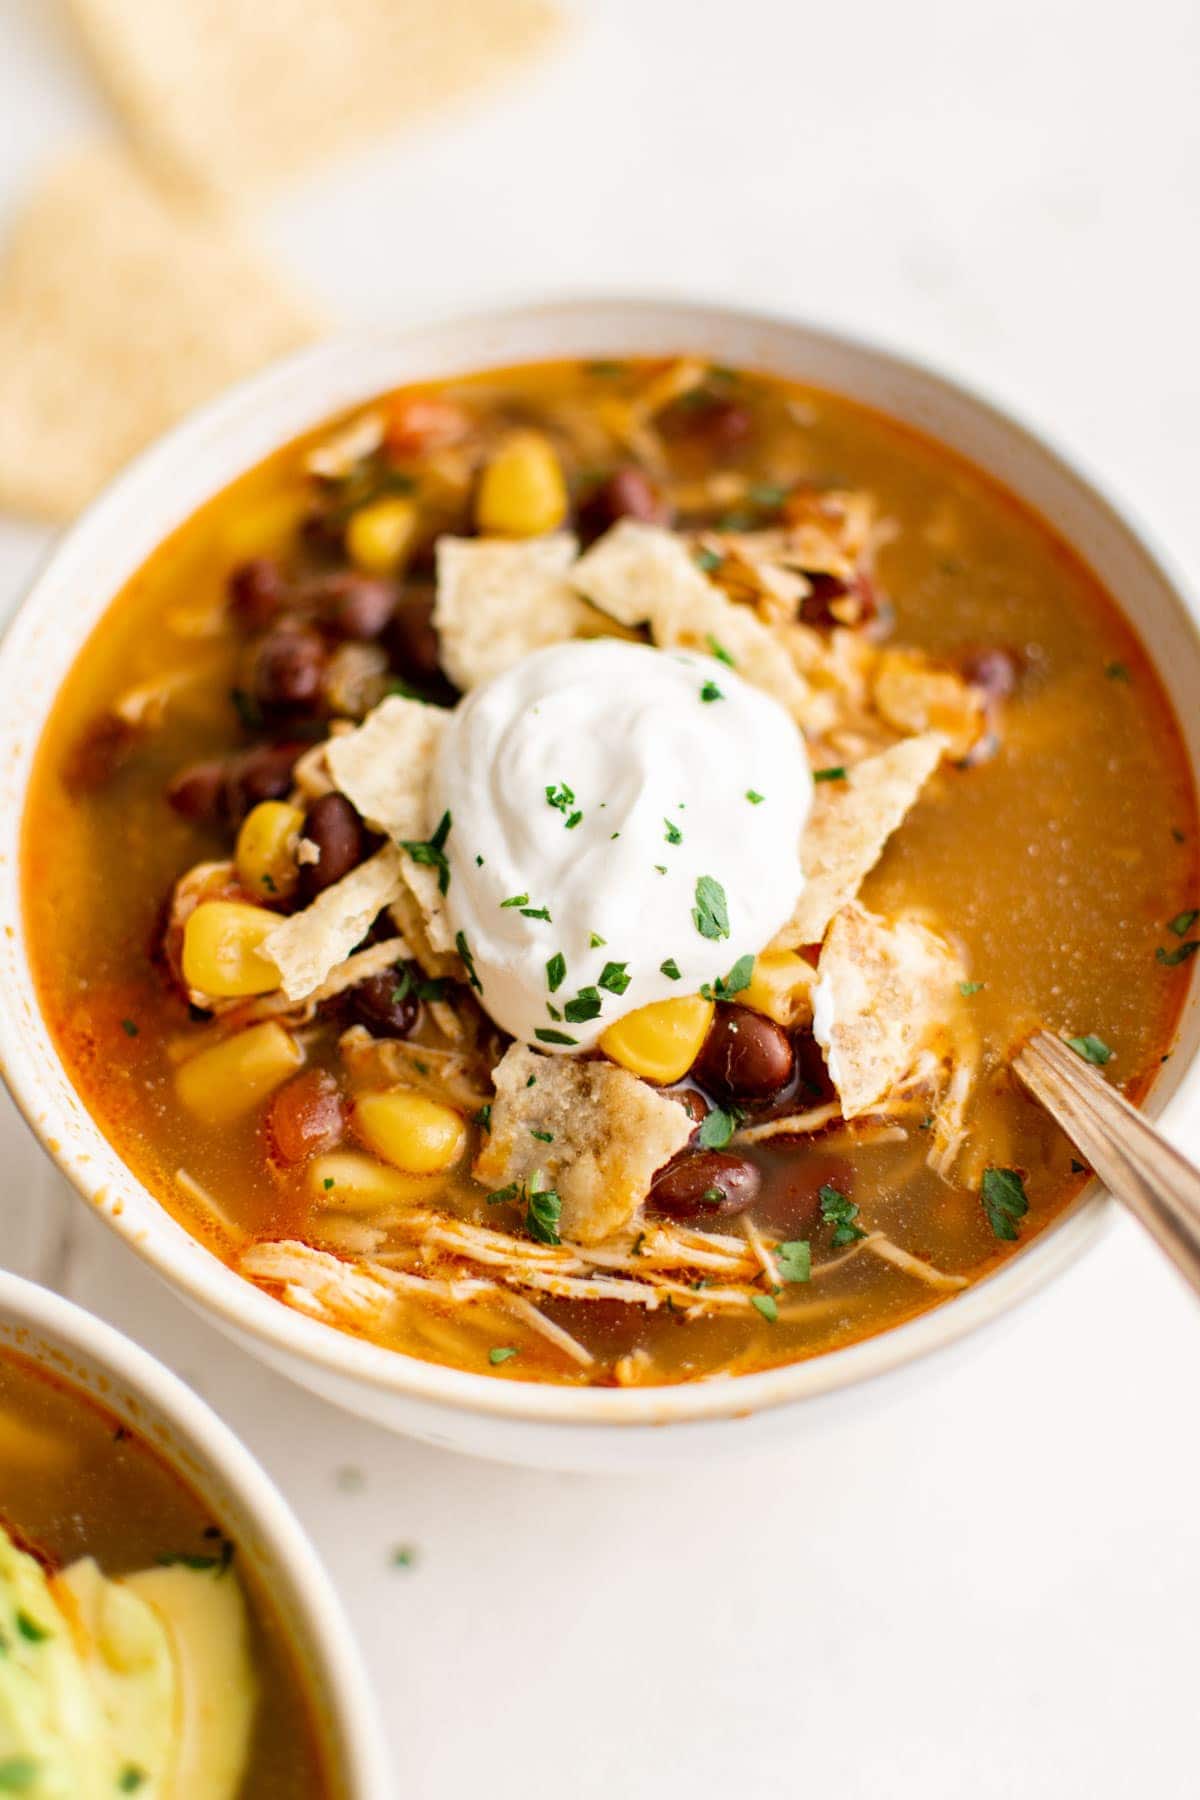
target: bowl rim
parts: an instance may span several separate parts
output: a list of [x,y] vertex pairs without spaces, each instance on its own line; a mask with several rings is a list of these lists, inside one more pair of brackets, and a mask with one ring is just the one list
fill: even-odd
[[13,1354],[49,1368],[54,1379],[81,1390],[95,1404],[120,1407],[120,1395],[86,1388],[52,1357],[47,1365],[37,1352],[61,1348],[151,1410],[169,1426],[176,1447],[164,1446],[158,1433],[147,1442],[191,1489],[196,1479],[182,1464],[182,1449],[205,1471],[215,1475],[246,1513],[262,1543],[270,1574],[288,1587],[291,1609],[300,1620],[306,1661],[318,1690],[316,1698],[331,1720],[323,1736],[334,1736],[341,1761],[332,1772],[347,1800],[389,1800],[395,1791],[386,1741],[358,1643],[326,1567],[275,1483],[229,1426],[176,1374],[113,1326],[58,1293],[24,1277],[0,1269],[0,1325],[16,1329],[18,1339],[5,1347]]
[[[29,1036],[74,1093],[38,1006],[25,944],[19,893],[20,844],[28,762],[15,808],[0,809],[0,869],[6,862],[15,903],[0,898],[0,930],[16,947],[13,969],[23,993],[0,980],[0,1071],[27,1123],[77,1191],[173,1288],[242,1341],[253,1338],[268,1358],[296,1358],[314,1372],[436,1409],[544,1427],[662,1427],[741,1418],[827,1396],[898,1370],[991,1325],[1078,1260],[1110,1223],[1111,1202],[1096,1181],[1026,1248],[952,1300],[841,1349],[749,1374],[653,1388],[600,1388],[506,1380],[420,1359],[361,1339],[298,1312],[252,1284],[180,1226],[127,1167],[79,1100],[76,1114],[41,1095]],[[768,310],[676,297],[601,294],[498,306],[393,328],[339,334],[277,362],[195,411],[135,458],[62,535],[38,569],[0,644],[0,699],[20,681],[20,657],[45,589],[64,578],[135,511],[139,499],[170,483],[202,449],[233,436],[275,398],[319,384],[342,358],[379,359],[442,337],[560,323],[578,328],[578,356],[599,317],[686,322],[692,327],[791,335],[908,378],[948,404],[964,404],[1081,491],[1118,535],[1132,545],[1166,591],[1194,644],[1200,644],[1196,596],[1143,522],[1049,436],[985,393],[878,339]],[[1200,1048],[1187,1060],[1165,1105],[1148,1093],[1148,1112],[1167,1122],[1200,1100]],[[0,704],[0,770],[27,754]],[[207,497],[260,460],[262,452],[244,456]],[[116,1200],[99,1172],[106,1162],[121,1183]],[[72,637],[70,667],[93,626]],[[372,391],[368,384],[340,410],[366,403]],[[139,1222],[128,1197],[150,1206]],[[324,407],[309,416],[314,427],[335,408]],[[29,757],[44,730],[46,706]]]

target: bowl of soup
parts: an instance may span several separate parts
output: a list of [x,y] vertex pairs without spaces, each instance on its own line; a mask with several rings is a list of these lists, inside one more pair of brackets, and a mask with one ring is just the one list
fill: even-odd
[[17,1100],[74,1183],[142,1255],[249,1347],[336,1401],[431,1440],[508,1457],[599,1467],[769,1439],[846,1405],[846,1390],[965,1337],[1075,1259],[1105,1217],[1088,1170],[1008,1072],[1014,1048],[1042,1022],[1153,1112],[1194,1106],[1198,639],[1179,589],[1121,515],[1048,446],[981,400],[896,356],[788,322],[685,305],[607,302],[538,307],[318,349],[237,390],[144,456],[71,532],[34,588],[1,654],[0,1047]]
[[145,1793],[177,1800],[381,1800],[394,1793],[365,1679],[345,1618],[313,1551],[276,1490],[227,1428],[174,1376],[113,1329],[31,1282],[0,1274],[0,1791],[50,1797]]

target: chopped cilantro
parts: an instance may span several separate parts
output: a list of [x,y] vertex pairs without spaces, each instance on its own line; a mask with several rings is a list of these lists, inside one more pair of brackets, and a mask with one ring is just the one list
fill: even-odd
[[981,1188],[981,1198],[992,1232],[999,1240],[1016,1241],[1018,1237],[1018,1223],[1028,1210],[1028,1201],[1021,1176],[1016,1170],[990,1167],[984,1171]]
[[566,821],[565,829],[571,830],[578,826],[582,819],[583,815],[581,811],[574,811]]
[[706,680],[700,689],[700,696],[702,702],[709,703],[725,698],[721,689],[712,680]]
[[593,377],[609,379],[623,374],[626,366],[622,361],[600,359],[592,361],[585,365],[586,374]]
[[748,496],[754,505],[764,508],[779,508],[787,498],[789,489],[774,483],[760,482],[750,486]]
[[826,767],[813,771],[813,780],[818,783],[842,780],[846,778],[846,768],[842,765],[835,765]]
[[819,1194],[822,1217],[825,1222],[835,1226],[831,1241],[834,1248],[842,1247],[866,1237],[865,1231],[855,1223],[859,1212],[859,1207],[833,1186],[827,1184],[820,1187]]
[[507,1204],[517,1199],[523,1191],[520,1183],[512,1182],[504,1187],[490,1192],[486,1198],[486,1205],[493,1206]]
[[588,986],[580,989],[576,996],[564,1004],[563,1013],[565,1020],[571,1023],[583,1023],[596,1018],[600,1015],[603,1003],[596,986]]
[[673,958],[667,958],[660,965],[660,971],[664,976],[673,981],[681,980],[681,973],[676,962]]
[[1156,951],[1157,962],[1165,966],[1176,966],[1186,961],[1200,949],[1200,940],[1194,939],[1183,942],[1169,951],[1159,946]]
[[667,872],[667,865],[654,865],[655,870],[661,875],[665,875]]
[[733,658],[729,651],[719,642],[713,634],[709,633],[705,637],[710,652],[715,658],[731,668],[736,666]]
[[447,893],[450,880],[450,871],[444,848],[451,828],[451,813],[446,811],[429,841],[415,841],[401,840],[401,846],[416,864],[437,868],[438,876],[438,889],[443,896]]
[[546,977],[549,990],[554,993],[560,988],[566,976],[566,963],[562,952],[556,952],[546,963]]
[[806,1240],[791,1240],[777,1244],[772,1254],[783,1281],[789,1283],[803,1283],[810,1280],[812,1263],[810,1243]]
[[40,1643],[50,1638],[53,1634],[35,1620],[25,1610],[18,1610],[15,1616],[15,1622],[19,1635],[26,1641],[32,1644]]
[[126,1764],[118,1775],[117,1784],[118,1793],[133,1793],[138,1791],[148,1778],[147,1771],[133,1764]]
[[1131,675],[1127,665],[1119,661],[1113,661],[1107,665],[1104,672],[1108,679],[1125,683],[1130,683]]
[[520,908],[528,907],[531,898],[527,892],[509,897],[500,902],[501,909]]
[[558,1227],[561,1216],[562,1204],[560,1196],[552,1189],[530,1191],[524,1224],[526,1229],[536,1241],[552,1246],[560,1243]]
[[665,834],[665,841],[672,846],[682,843],[682,833],[679,827],[674,824],[668,819],[664,818]]
[[958,983],[959,992],[963,997],[968,998],[982,990],[985,984],[981,981],[965,980]]
[[39,1777],[39,1764],[34,1758],[20,1755],[0,1759],[0,1791],[7,1793],[23,1793],[32,1790]]
[[751,1300],[754,1307],[768,1323],[776,1323],[779,1315],[777,1301],[772,1295],[752,1295]]
[[328,1177],[323,1178],[322,1184],[324,1191],[329,1191],[333,1189],[335,1185],[335,1178]]
[[546,1007],[547,1012],[551,1019],[557,1022],[561,1021],[562,1017],[562,1012],[548,1001]]
[[616,995],[623,995],[629,987],[631,978],[627,972],[627,963],[610,961],[606,963],[598,979],[598,986]]
[[492,1366],[499,1366],[517,1355],[517,1348],[510,1346],[496,1346],[489,1350],[489,1361]]
[[743,1118],[741,1110],[732,1106],[727,1109],[719,1107],[712,1108],[701,1123],[697,1136],[697,1144],[703,1149],[720,1149],[728,1144]]
[[492,1103],[488,1102],[481,1105],[473,1115],[473,1120],[483,1131],[491,1131]]
[[1100,1038],[1092,1034],[1083,1036],[1067,1038],[1067,1045],[1085,1061],[1095,1066],[1103,1066],[1110,1061],[1114,1053]]
[[595,932],[591,932],[589,936],[589,948],[606,947],[606,940]]
[[521,907],[521,916],[528,918],[552,922],[549,909],[544,906],[539,908]]
[[559,1031],[546,1028],[536,1028],[534,1032],[535,1038],[542,1042],[567,1046],[577,1046],[577,1039]]
[[730,929],[726,894],[720,883],[710,876],[705,875],[698,878],[695,890],[695,906],[692,913],[693,921],[700,935],[712,940],[730,937]]
[[130,1018],[123,1018],[121,1021],[121,1027],[127,1037],[133,1038],[139,1035],[139,1028],[134,1020]]
[[695,553],[695,561],[701,570],[706,573],[710,573],[720,567],[723,559],[719,553],[707,547],[701,547]]
[[550,1143],[554,1142],[554,1134],[533,1128],[530,1128],[530,1135],[541,1142]]
[[414,1547],[401,1545],[394,1548],[389,1559],[392,1567],[406,1569],[411,1568],[415,1563],[418,1556]]
[[752,789],[745,791],[745,797],[748,802],[753,805],[760,805],[764,800],[766,796]]
[[723,1190],[717,1186],[710,1186],[705,1189],[700,1196],[703,1203],[710,1205],[720,1205],[726,1197]]
[[525,1084],[527,1088],[533,1087],[536,1083],[537,1077],[530,1073]]
[[1184,937],[1200,917],[1200,909],[1189,909],[1178,914],[1169,922],[1168,929],[1177,936]]
[[456,933],[455,940],[456,948],[466,969],[470,985],[478,992],[482,993],[483,988],[475,967],[474,960],[464,933],[460,930]]
[[704,998],[718,1000],[727,1000],[748,987],[752,979],[755,959],[753,955],[748,953],[737,960],[726,976],[716,978],[712,984],[703,984],[700,991]]

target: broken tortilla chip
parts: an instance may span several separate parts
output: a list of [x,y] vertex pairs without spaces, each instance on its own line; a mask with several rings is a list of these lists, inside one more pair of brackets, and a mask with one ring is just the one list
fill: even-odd
[[986,730],[986,707],[983,694],[951,667],[935,662],[919,650],[889,647],[879,652],[871,690],[876,710],[894,730],[913,735],[937,730],[947,740],[947,753],[957,760],[966,756]]
[[54,520],[72,515],[140,449],[199,402],[317,334],[319,322],[225,225],[203,210],[171,202],[120,150],[101,146],[77,153],[49,172],[18,219],[0,273],[0,505]]
[[922,925],[903,919],[890,923],[851,901],[834,918],[820,956],[814,993],[814,1030],[847,1120],[876,1107],[912,1069],[919,1053],[945,1032],[954,1009],[955,984],[963,971],[951,948]]
[[496,1091],[489,1133],[473,1170],[478,1181],[497,1189],[541,1175],[541,1185],[557,1192],[563,1204],[558,1229],[563,1238],[585,1244],[601,1243],[630,1222],[648,1192],[655,1173],[686,1144],[694,1125],[683,1107],[628,1072],[606,1062],[544,1056],[520,1044],[512,1044],[494,1072]]
[[312,0],[178,0],[148,5],[145,0],[69,0],[69,9],[93,63],[143,152],[174,177],[239,196],[289,181],[306,168],[430,112],[438,105],[481,85],[548,43],[561,16],[548,0],[337,0],[337,5]]
[[450,716],[447,710],[399,695],[383,699],[358,728],[330,739],[326,747],[326,762],[334,783],[367,823],[397,840],[428,840],[435,823],[430,816],[430,780],[440,741]]
[[844,780],[820,783],[815,792],[813,808],[801,842],[801,860],[806,882],[792,916],[772,940],[771,949],[788,949],[820,942],[833,915],[857,894],[862,882],[878,860],[887,841],[905,817],[945,750],[945,739],[934,732],[904,741],[851,767]]
[[401,868],[403,852],[389,844],[319,895],[307,908],[284,919],[263,940],[261,951],[279,970],[284,994],[290,1002],[304,999],[324,982],[335,967],[347,958],[366,936],[378,913],[390,906],[402,888]]
[[571,569],[572,583],[592,604],[625,626],[647,623],[653,643],[663,648],[687,648],[728,660],[746,680],[774,697],[802,723],[811,698],[808,685],[785,646],[749,607],[731,601],[698,569],[683,539],[665,528],[626,519],[613,526]]
[[433,621],[439,637],[442,666],[456,686],[464,692],[515,665],[534,650],[574,638],[593,616],[564,577],[577,552],[577,540],[567,532],[520,541],[440,537],[437,547],[437,593]]

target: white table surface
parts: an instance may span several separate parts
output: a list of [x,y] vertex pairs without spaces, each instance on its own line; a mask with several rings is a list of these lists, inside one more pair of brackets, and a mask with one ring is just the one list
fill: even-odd
[[[1089,1259],[954,1369],[937,1369],[871,1418],[765,1460],[686,1475],[602,1481],[497,1468],[411,1445],[340,1414],[252,1363],[192,1315],[73,1201],[2,1099],[0,1217],[8,1257],[118,1323],[194,1383],[257,1451],[295,1505],[340,1585],[381,1694],[407,1793],[429,1800],[568,1794],[655,1800],[677,1782],[693,1797],[810,1793],[826,1800],[1053,1800],[1196,1796],[1196,1677],[1200,1662],[1200,1456],[1196,1380],[1200,1318],[1174,1277],[1123,1219]],[[904,345],[991,389],[1084,454],[1194,572],[1200,567],[1200,251],[1200,11],[1193,0],[1146,0],[1135,10],[1074,0],[875,0],[821,8],[801,0],[579,0],[571,43],[505,92],[307,185],[260,222],[266,243],[347,321],[402,320],[529,293],[659,289],[745,300],[837,322]],[[103,114],[52,36],[49,0],[0,0],[0,214],[45,155]],[[43,533],[0,523],[0,603],[12,604],[48,540]],[[388,1566],[397,1544],[416,1548],[410,1570]]]

